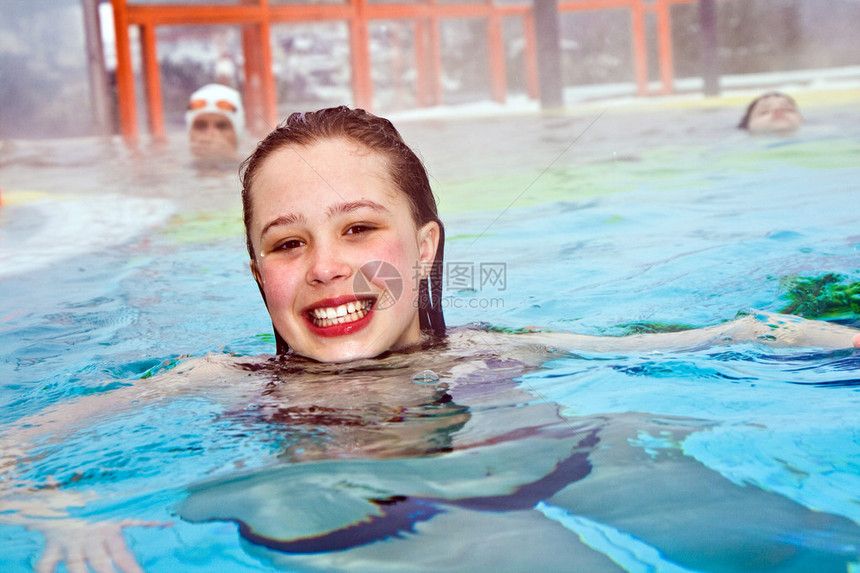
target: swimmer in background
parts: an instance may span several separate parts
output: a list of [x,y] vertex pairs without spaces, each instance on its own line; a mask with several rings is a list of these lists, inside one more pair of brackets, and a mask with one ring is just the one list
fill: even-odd
[[197,90],[191,95],[185,117],[189,135],[190,151],[196,161],[204,163],[230,163],[232,168],[238,160],[239,143],[244,133],[245,119],[241,97],[238,91],[225,85],[217,84],[209,84]]
[[[526,372],[558,357],[558,351],[631,352],[647,350],[680,351],[747,342],[771,346],[805,346],[827,348],[860,347],[860,330],[791,316],[757,313],[714,326],[680,332],[603,337],[557,332],[497,333],[478,328],[446,328],[441,306],[441,269],[443,260],[444,230],[424,166],[390,122],[366,112],[342,107],[292,115],[261,142],[242,167],[242,194],[250,270],[257,283],[274,327],[277,357],[235,357],[223,355],[186,360],[175,369],[141,383],[58,406],[17,423],[18,429],[4,436],[1,468],[7,470],[7,488],[18,465],[25,465],[33,443],[49,432],[57,436],[100,417],[139,407],[144,401],[167,400],[200,391],[229,402],[232,409],[273,394],[269,377],[251,377],[248,372],[294,368],[276,391],[290,394],[288,399],[273,400],[273,409],[285,404],[319,411],[320,407],[363,409],[382,403],[396,413],[402,405],[420,402],[427,389],[411,381],[411,373],[427,368],[452,381],[454,402],[469,407],[470,393],[501,394]],[[0,507],[1,519],[44,532],[48,545],[40,565],[45,570],[62,561],[74,566],[112,561],[124,571],[140,571],[134,557],[124,544],[122,529],[128,526],[153,526],[151,522],[88,523],[81,519],[38,520],[37,515],[61,516],[71,497],[63,489],[37,488],[25,506],[20,496]],[[502,424],[482,425],[479,411],[469,414],[474,431],[456,434],[449,449],[460,450],[513,440],[517,428],[528,429],[534,420],[517,420],[515,413],[542,409],[547,428],[570,427],[549,402],[509,411]],[[351,425],[340,425],[318,459],[351,456],[360,459],[386,456],[374,451],[382,441],[359,441]],[[379,391],[368,392],[365,371],[375,365],[388,367],[376,382]],[[617,435],[620,445],[629,439],[624,425],[613,424],[600,435]],[[504,364],[507,374],[487,367],[493,362]],[[407,433],[407,426],[390,423],[391,431]],[[349,377],[346,363],[353,363],[357,377]],[[480,435],[502,427],[504,435]],[[487,383],[467,382],[483,375]]]
[[789,134],[799,129],[803,122],[803,118],[794,99],[784,93],[776,91],[772,91],[763,94],[752,101],[748,106],[738,126],[739,129],[744,129],[753,134]]

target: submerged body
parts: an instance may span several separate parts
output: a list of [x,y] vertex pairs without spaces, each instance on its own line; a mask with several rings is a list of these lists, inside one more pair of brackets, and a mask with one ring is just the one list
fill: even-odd
[[[503,334],[471,328],[454,330],[444,342],[344,364],[323,364],[294,356],[247,358],[223,356],[186,360],[162,375],[28,419],[8,438],[18,445],[40,435],[68,436],[142,408],[169,411],[173,404],[215,403],[222,423],[268,448],[265,459],[235,459],[225,475],[185,486],[174,510],[177,518],[193,523],[234,522],[246,551],[270,566],[290,570],[397,571],[519,570],[538,566],[559,572],[574,560],[590,571],[615,571],[632,565],[680,566],[699,571],[754,570],[805,571],[814,563],[817,571],[840,571],[857,556],[860,527],[843,516],[816,512],[790,499],[756,487],[738,485],[684,453],[682,445],[693,434],[712,431],[720,421],[638,412],[572,415],[528,382],[548,362],[577,356],[569,351],[606,353],[641,344],[637,352],[652,353],[656,339],[670,363],[673,357],[717,347],[761,325],[767,332],[790,333],[800,319],[771,315],[761,322],[750,316],[710,329],[691,345],[672,334],[609,339],[570,336],[562,333]],[[60,519],[38,520],[33,499],[43,498],[42,508],[65,512],[74,494],[42,489],[23,507],[5,501],[4,510],[20,510],[28,526],[43,529],[51,542],[74,545],[74,539],[91,539],[105,524]],[[224,462],[197,460],[196,475],[203,476]],[[757,338],[756,346],[780,344],[777,336]],[[823,329],[820,335],[845,335],[846,328]],[[73,555],[47,554],[45,559],[74,560]],[[643,436],[653,436],[658,442],[642,447]],[[116,527],[151,523],[121,521]],[[253,469],[236,472],[245,462]],[[776,326],[785,317],[790,326]]]

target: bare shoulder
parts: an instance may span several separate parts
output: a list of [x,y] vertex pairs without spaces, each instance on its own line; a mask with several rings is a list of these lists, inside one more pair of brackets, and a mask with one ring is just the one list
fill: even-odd
[[476,357],[492,355],[501,359],[512,360],[531,366],[538,366],[554,358],[559,350],[567,350],[567,348],[558,346],[553,336],[540,336],[559,334],[567,336],[563,333],[551,333],[520,331],[500,331],[476,328],[464,328],[454,330],[448,334],[447,340],[448,352],[459,357]]

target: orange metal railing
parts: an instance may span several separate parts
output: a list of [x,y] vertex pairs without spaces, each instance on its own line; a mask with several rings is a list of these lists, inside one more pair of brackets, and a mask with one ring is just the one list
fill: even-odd
[[[159,26],[182,25],[241,25],[244,56],[244,96],[249,129],[260,134],[277,121],[277,102],[270,41],[271,23],[321,21],[346,21],[349,27],[353,104],[370,109],[373,97],[368,25],[371,20],[412,20],[414,24],[418,104],[422,106],[438,105],[442,101],[439,20],[445,18],[485,18],[492,99],[504,102],[507,94],[505,59],[501,21],[504,16],[518,16],[523,20],[525,43],[525,73],[528,96],[537,99],[539,90],[535,28],[531,5],[495,5],[492,0],[466,4],[440,4],[433,0],[412,4],[371,3],[366,0],[347,0],[342,4],[270,4],[268,0],[241,0],[234,5],[133,4],[133,0],[111,0],[114,14],[117,48],[117,84],[121,132],[129,141],[138,138],[137,104],[129,29],[133,25],[140,29],[141,64],[150,134],[157,138],[164,138],[164,122],[155,30]],[[559,2],[559,12],[625,9],[630,11],[635,78],[638,95],[649,95],[645,13],[654,13],[657,20],[657,42],[662,95],[672,93],[674,88],[670,10],[670,4],[693,2],[697,0],[569,0]]]
[[637,92],[640,96],[649,95],[648,83],[649,69],[647,58],[647,42],[645,20],[645,14],[649,12],[654,13],[657,19],[658,53],[660,74],[662,86],[660,94],[672,94],[674,82],[670,9],[671,4],[694,2],[698,0],[654,0],[650,2],[643,0],[573,0],[559,2],[559,12],[570,12],[593,11],[613,9],[630,9],[633,44],[634,67]]

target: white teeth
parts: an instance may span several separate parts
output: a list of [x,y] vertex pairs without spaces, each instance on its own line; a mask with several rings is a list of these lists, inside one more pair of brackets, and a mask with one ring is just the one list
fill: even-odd
[[311,317],[315,325],[325,327],[335,324],[342,324],[351,322],[363,318],[372,305],[372,301],[369,300],[365,301],[356,301],[335,307],[316,308],[311,311]]

